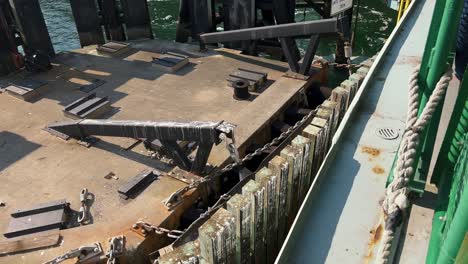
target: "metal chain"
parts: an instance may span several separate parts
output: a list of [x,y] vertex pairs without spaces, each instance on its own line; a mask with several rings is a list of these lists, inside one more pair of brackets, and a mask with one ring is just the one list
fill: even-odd
[[271,142],[264,145],[264,146],[257,149],[253,152],[248,154],[242,159],[237,159],[238,155],[236,146],[234,141],[228,142],[228,137],[223,133],[219,136],[222,140],[226,141],[228,152],[229,150],[231,157],[235,160],[216,172],[206,177],[194,182],[175,192],[169,196],[170,197],[163,202],[169,208],[182,198],[180,197],[190,190],[197,187],[205,182],[209,182],[215,179],[226,172],[230,171],[239,166],[270,149],[274,146],[278,144],[284,139],[294,132],[297,128],[301,126],[314,115],[317,113],[317,110],[313,110],[306,115],[293,126],[289,127],[285,132],[281,133],[278,137],[274,138]]
[[107,262],[107,264],[114,264],[118,263],[117,258],[121,256],[123,253],[124,247],[123,249],[124,241],[124,237],[125,236],[121,235],[120,236],[116,236],[111,238],[109,241],[109,249],[106,255],[108,257]]
[[170,230],[162,227],[156,226],[147,222],[140,220],[138,222],[134,224],[134,228],[140,227],[147,232],[153,232],[160,235],[166,234],[169,238],[173,238],[176,239],[180,237],[184,232],[185,231],[177,230]]

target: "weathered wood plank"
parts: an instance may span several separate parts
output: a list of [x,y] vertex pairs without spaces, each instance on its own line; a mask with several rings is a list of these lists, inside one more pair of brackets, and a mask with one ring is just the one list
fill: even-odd
[[277,176],[272,174],[271,170],[267,168],[262,168],[257,172],[255,176],[255,180],[265,189],[264,202],[264,236],[266,237],[267,249],[267,263],[273,263],[276,257],[276,253],[278,252],[277,233],[277,199],[276,195],[277,185]]
[[[331,110],[320,107],[319,106],[316,116],[317,117],[327,121],[326,124],[323,124],[326,128],[326,136],[327,134],[326,144],[327,150],[330,148],[332,139],[332,124],[333,120],[332,112]],[[323,122],[321,122],[319,126],[321,126]]]
[[355,95],[358,89],[359,83],[352,80],[345,80],[339,85],[343,88],[348,91],[349,91],[349,104],[351,103],[354,98]]
[[234,262],[240,264],[251,263],[251,248],[250,244],[251,240],[250,238],[251,230],[250,231],[251,223],[251,201],[249,195],[243,195],[237,194],[227,201],[227,210],[235,217],[236,235],[236,248],[235,253]]
[[287,233],[287,207],[286,209],[288,190],[288,185],[289,165],[288,161],[280,156],[275,156],[269,163],[268,167],[277,178],[277,183],[276,196],[278,205],[277,209],[278,243],[281,244],[285,240]]
[[318,138],[319,140],[317,146],[318,146],[319,154],[318,159],[321,165],[328,151],[328,140],[329,136],[328,131],[329,133],[329,127],[328,120],[322,118],[316,117],[315,116],[312,120],[311,125],[316,126],[320,128],[322,128],[322,136]]
[[299,182],[299,191],[298,202],[300,207],[305,196],[309,189],[311,170],[312,158],[310,148],[311,140],[302,136],[298,135],[291,141],[291,145],[295,148],[302,150],[303,155],[302,160],[302,167]]
[[311,165],[312,170],[311,171],[311,177],[310,181],[312,182],[316,175],[318,170],[319,169],[321,164],[320,157],[320,139],[322,136],[322,132],[323,134],[322,128],[317,127],[315,126],[309,125],[303,130],[302,135],[303,136],[311,140],[311,149],[313,157],[313,161]]
[[225,209],[221,208],[197,230],[199,234],[200,250],[200,255],[205,263],[225,263],[234,257],[233,254],[235,231],[235,220],[233,215]]
[[341,87],[336,87],[338,88],[333,89],[331,96],[331,101],[338,103],[339,115],[338,121],[339,119],[338,126],[339,124],[343,118],[348,108],[349,100],[349,92]]
[[332,112],[331,115],[332,116],[331,120],[332,120],[330,124],[331,124],[331,138],[333,138],[339,123],[339,112],[338,103],[330,101],[331,100],[326,100],[318,107],[330,110]]
[[171,264],[175,263],[186,264],[195,264],[199,263],[200,247],[198,240],[194,240],[176,248],[172,251],[165,254],[158,258],[158,264]]
[[263,231],[264,227],[264,200],[265,188],[261,187],[259,183],[251,179],[242,189],[242,193],[246,196],[250,197],[251,209],[251,252],[253,256],[252,261],[254,263],[258,263],[258,264],[266,262],[266,246],[265,239]]
[[287,209],[288,210],[287,221],[287,227],[289,228],[292,224],[294,220],[296,214],[298,210],[299,182],[302,168],[302,158],[303,154],[302,149],[298,149],[288,145],[282,150],[280,155],[287,160],[289,164],[288,183]]

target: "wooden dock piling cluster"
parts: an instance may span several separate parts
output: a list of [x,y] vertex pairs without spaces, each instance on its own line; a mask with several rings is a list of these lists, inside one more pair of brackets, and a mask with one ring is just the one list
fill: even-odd
[[244,185],[241,192],[231,197],[226,204],[225,209],[221,208],[207,221],[198,229],[199,239],[160,257],[159,263],[192,263],[194,255],[187,254],[183,255],[179,252],[189,245],[193,253],[196,247],[200,247],[200,254],[196,256],[200,263],[273,263],[302,204],[332,144],[332,139],[338,127],[368,70],[368,67],[362,67],[339,87],[333,90],[332,96],[318,107],[317,112],[308,125],[286,146],[263,167],[256,172],[255,177]]

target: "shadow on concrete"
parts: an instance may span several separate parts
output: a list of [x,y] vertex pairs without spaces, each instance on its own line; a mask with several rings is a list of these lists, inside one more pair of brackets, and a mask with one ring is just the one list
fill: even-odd
[[0,131],[0,171],[5,169],[19,160],[28,155],[32,152],[42,146],[40,145],[29,141],[23,137],[17,134],[6,131]]

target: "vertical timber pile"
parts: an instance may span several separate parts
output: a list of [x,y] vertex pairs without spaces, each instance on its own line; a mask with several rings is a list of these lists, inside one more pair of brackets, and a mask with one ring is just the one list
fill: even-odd
[[23,42],[23,47],[26,52],[30,51],[35,52],[40,51],[46,54],[50,57],[54,57],[55,53],[43,15],[38,0],[10,0],[12,11],[16,21],[16,25]]
[[115,0],[99,0],[98,3],[101,11],[103,23],[106,30],[106,36],[108,40],[113,40],[120,41],[125,40],[125,36],[123,27],[120,23],[119,13],[117,4]]
[[13,19],[9,5],[7,0],[0,0],[0,76],[9,74],[15,71],[19,66],[16,58],[19,58],[19,55],[15,41],[15,37],[10,27],[13,23]]
[[121,0],[122,8],[124,16],[124,20],[126,28],[127,38],[128,40],[143,39],[152,39],[153,35],[151,25],[151,18],[150,20],[148,5],[146,0]]
[[[232,30],[250,28],[255,27],[256,17],[256,11],[255,0],[228,0],[223,2],[224,18],[224,30]],[[239,42],[226,43],[226,47],[231,48],[241,48],[244,53],[252,55],[255,54],[255,49],[253,41],[243,41],[239,43]]]
[[176,33],[176,42],[187,42],[190,36],[194,40],[198,40],[198,36],[203,33],[207,33],[215,31],[216,23],[215,24],[214,0],[181,0],[180,2],[178,23]]
[[95,0],[70,0],[71,7],[79,35],[80,43],[82,47],[95,44],[104,44],[106,40],[111,41],[111,40],[120,41],[142,39],[149,39],[153,37],[148,7],[146,0],[122,0],[118,1],[114,0],[98,0],[96,5]]
[[76,25],[79,37],[80,43],[82,47],[94,44],[104,44],[105,41],[97,8],[96,8],[94,0],[70,0],[71,7],[74,18]]

